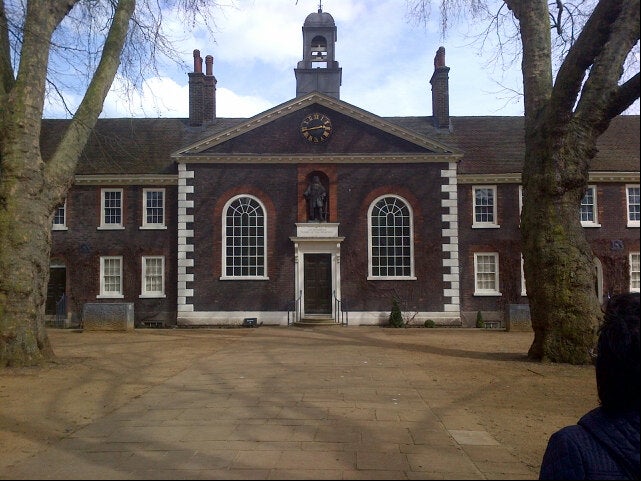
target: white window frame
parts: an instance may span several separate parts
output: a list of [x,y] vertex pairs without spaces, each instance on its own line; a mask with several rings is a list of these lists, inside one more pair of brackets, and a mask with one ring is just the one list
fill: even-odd
[[523,185],[519,185],[518,188],[518,193],[519,199],[518,197],[519,205],[519,226],[520,228],[523,205],[523,194],[524,188],[523,190]]
[[[499,254],[496,252],[478,252],[474,254],[474,296],[500,296],[502,295],[499,289]],[[480,256],[485,257],[492,257],[494,260],[494,287],[490,289],[483,289],[478,287],[479,281],[479,265],[478,261]]]
[[[144,188],[142,198],[142,224],[140,228],[142,231],[147,229],[151,230],[156,229],[168,229],[165,223],[166,215],[166,193],[164,188]],[[160,207],[162,210],[162,221],[159,223],[151,223],[147,221],[147,209],[149,208],[147,205],[147,200],[148,194],[158,192],[162,193],[162,204]]]
[[[102,188],[101,193],[100,225],[97,230],[120,230],[124,229],[124,193],[122,188]],[[120,223],[106,223],[106,216],[105,197],[107,192],[112,193],[120,193]]]
[[[498,190],[496,185],[474,185],[472,188],[472,228],[500,228],[498,221]],[[492,221],[476,221],[476,210],[477,206],[476,201],[476,191],[482,189],[491,190],[493,198],[492,211]]]
[[[583,227],[594,228],[601,227],[598,221],[598,210],[597,189],[596,185],[588,185],[585,192],[583,197],[580,203],[580,210],[579,214],[580,218],[580,222]],[[581,207],[591,205],[592,214],[593,220],[589,221],[584,221],[581,217]],[[583,202],[587,195],[589,190],[591,191],[593,202],[592,204],[584,204]]]
[[[57,231],[65,231],[69,229],[66,224],[67,218],[66,199],[61,206],[56,207],[52,221],[52,230]],[[59,211],[62,211],[63,223],[55,223],[56,217]]]
[[[640,283],[640,272],[639,268],[641,259],[640,252],[629,252],[630,276],[630,284],[629,288],[630,292],[640,292],[641,290],[639,285]],[[634,259],[636,256],[636,260]]]
[[627,227],[640,227],[640,220],[630,220],[631,215],[631,211],[630,206],[631,208],[630,195],[630,189],[634,188],[639,189],[640,185],[638,184],[630,184],[626,186],[626,200],[627,222]]
[[[165,256],[142,256],[141,261],[141,291],[140,298],[165,298]],[[160,270],[161,268],[160,277],[161,277],[160,282],[161,286],[160,290],[147,290],[147,263],[151,260],[160,260]]]
[[[398,195],[392,194],[386,194],[376,198],[370,205],[367,213],[368,231],[368,280],[416,280],[415,269],[414,240],[414,236],[413,221],[414,217],[413,210],[410,203],[404,198]],[[408,276],[388,276],[374,275],[373,270],[373,254],[372,225],[372,213],[377,203],[381,200],[388,197],[395,198],[402,202],[408,210],[409,218],[409,243],[410,271]]]
[[[107,298],[120,299],[124,298],[123,289],[123,256],[100,256],[100,293],[96,298]],[[117,291],[106,291],[105,274],[106,276],[105,265],[107,260],[119,260],[119,285]]]
[[524,269],[524,259],[522,253],[520,257],[521,261],[520,263],[521,277],[521,296],[526,297],[527,297],[526,278],[525,280]]
[[[229,199],[222,211],[222,229],[221,233],[222,239],[222,250],[221,254],[222,260],[222,270],[220,280],[268,280],[268,236],[268,220],[267,211],[264,204],[255,196],[248,194],[240,194]],[[227,275],[227,249],[228,245],[227,226],[228,211],[231,205],[240,198],[249,198],[257,202],[262,210],[263,222],[263,275]]]

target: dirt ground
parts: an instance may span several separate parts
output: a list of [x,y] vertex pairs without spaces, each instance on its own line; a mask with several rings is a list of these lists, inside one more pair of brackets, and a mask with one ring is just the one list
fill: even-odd
[[[27,457],[59,439],[126,404],[151,388],[190,366],[199,359],[256,333],[256,329],[141,329],[130,332],[75,331],[51,329],[49,334],[57,359],[40,368],[12,368],[0,370],[0,479],[6,466]],[[597,405],[597,399],[593,367],[535,363],[527,360],[526,354],[533,337],[532,333],[477,329],[377,328],[376,336],[423,347],[408,354],[408,362],[429,363],[432,380],[457,406],[464,406],[477,417],[488,432],[529,466],[535,480],[548,438],[556,429],[574,423],[584,413]]]

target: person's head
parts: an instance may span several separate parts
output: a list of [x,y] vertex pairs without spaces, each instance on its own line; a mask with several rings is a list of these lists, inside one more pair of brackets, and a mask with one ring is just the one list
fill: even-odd
[[597,389],[601,404],[606,410],[619,411],[639,409],[640,397],[640,385],[639,381],[640,369],[640,293],[627,293],[611,297],[606,305],[603,323],[600,327],[597,345],[597,355],[595,364]]

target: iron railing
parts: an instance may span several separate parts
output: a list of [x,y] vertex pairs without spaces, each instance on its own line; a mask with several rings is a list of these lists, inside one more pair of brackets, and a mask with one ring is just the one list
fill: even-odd
[[56,311],[54,323],[54,326],[58,328],[65,328],[67,314],[66,307],[66,301],[67,299],[65,294],[63,293],[59,300],[56,303]]
[[289,305],[287,313],[287,324],[288,326],[293,323],[299,322],[301,318],[302,307],[301,303],[302,299],[302,291],[299,291],[299,296],[293,301]]
[[349,321],[348,316],[347,304],[345,299],[341,300],[336,297],[336,293],[334,290],[333,294],[334,300],[334,321],[338,324],[347,326]]

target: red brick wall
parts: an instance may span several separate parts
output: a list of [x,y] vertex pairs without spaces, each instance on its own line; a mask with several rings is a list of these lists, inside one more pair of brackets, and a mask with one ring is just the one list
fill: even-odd
[[[296,235],[296,223],[304,219],[305,201],[302,197],[307,177],[311,172],[320,171],[329,179],[330,221],[339,223],[339,235],[346,237],[341,246],[341,276],[343,297],[349,299],[351,310],[390,310],[392,295],[400,295],[413,303],[417,310],[441,311],[443,302],[442,240],[440,172],[446,164],[396,164],[393,170],[387,165],[363,164],[247,165],[237,166],[229,165],[193,165],[188,168],[195,170],[194,216],[195,274],[193,305],[196,311],[240,310],[284,310],[294,296],[294,246],[289,237]],[[367,281],[367,211],[371,202],[381,194],[398,194],[408,201],[414,214],[416,281]],[[253,280],[249,281],[221,280],[221,218],[223,206],[232,197],[241,193],[256,195],[266,207],[268,220],[268,263],[269,281]]]
[[[52,231],[52,259],[64,263],[67,268],[67,283],[68,309],[76,319],[80,317],[85,302],[133,302],[136,323],[152,317],[175,325],[176,301],[176,248],[177,186],[144,186],[165,188],[165,216],[166,230],[141,230],[143,210],[142,204],[143,186],[83,186],[75,185],[67,198],[66,214],[68,231]],[[165,255],[165,299],[140,299],[141,289],[141,257],[150,255]],[[100,256],[123,256],[123,281],[124,299],[97,299],[100,289]],[[103,188],[123,188],[123,218],[124,230],[99,230],[101,209],[101,190]]]
[[[519,213],[519,189],[517,184],[497,184],[498,220],[501,227],[497,229],[472,229],[472,184],[459,184],[458,190],[459,206],[459,235],[461,286],[461,310],[470,316],[479,311],[493,311],[500,315],[506,302],[513,302],[508,294],[515,291],[520,293],[520,257],[521,251],[520,230],[518,225]],[[625,184],[613,183],[590,183],[597,186],[598,221],[602,227],[584,229],[586,237],[603,266],[603,290],[605,295],[626,290],[629,285],[629,270],[628,259],[630,251],[639,251],[639,228],[627,228],[627,201]],[[474,296],[474,256],[475,252],[499,252],[499,278],[502,297],[490,297]],[[527,297],[516,296],[516,303],[527,303]],[[580,209],[577,204],[577,217]]]

